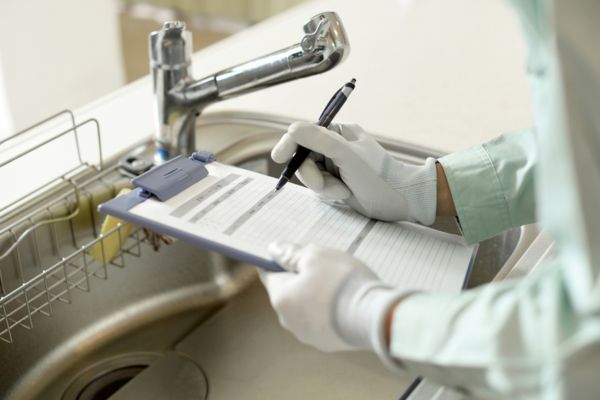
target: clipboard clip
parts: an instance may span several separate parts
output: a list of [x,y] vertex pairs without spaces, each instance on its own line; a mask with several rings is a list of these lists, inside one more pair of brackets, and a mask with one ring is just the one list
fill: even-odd
[[160,165],[133,179],[132,182],[135,186],[142,189],[140,196],[146,198],[154,196],[161,201],[167,200],[196,183],[208,175],[208,171],[204,165],[215,160],[214,156],[211,152],[202,151],[193,153],[189,158],[178,156]]

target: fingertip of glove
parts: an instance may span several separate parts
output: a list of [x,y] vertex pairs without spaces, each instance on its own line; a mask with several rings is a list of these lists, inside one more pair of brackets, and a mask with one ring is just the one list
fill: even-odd
[[275,163],[284,163],[288,161],[293,155],[297,149],[297,145],[295,141],[286,132],[280,139],[276,144],[271,151],[271,157]]
[[277,147],[274,147],[271,152],[271,158],[275,163],[280,164],[284,163],[286,160],[285,158],[278,149]]
[[294,255],[300,248],[299,246],[293,243],[284,241],[276,241],[269,244],[267,249],[269,254],[280,266],[288,271],[296,271],[296,263]]

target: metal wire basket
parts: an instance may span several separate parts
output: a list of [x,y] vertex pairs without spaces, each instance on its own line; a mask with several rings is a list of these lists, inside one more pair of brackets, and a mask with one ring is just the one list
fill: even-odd
[[[6,182],[24,165],[36,164],[32,160],[41,155],[49,162],[47,153],[54,151],[53,147],[60,146],[61,152],[56,158],[68,153],[75,161],[59,174],[34,182],[31,189],[10,198],[10,181],[2,185],[7,189],[0,197],[9,198],[7,204],[0,204],[0,339],[11,344],[18,328],[33,329],[36,319],[42,316],[50,317],[53,313],[53,302],[70,303],[72,290],[88,292],[93,288],[89,278],[108,279],[110,267],[125,268],[125,253],[139,257],[144,236],[141,229],[119,224],[104,234],[100,233],[100,217],[96,210],[99,204],[113,197],[123,188],[129,185],[128,179],[119,174],[116,167],[104,168],[100,128],[98,121],[92,118],[77,124],[73,112],[64,110],[0,142],[0,178],[4,172]],[[105,250],[106,240],[111,237],[118,239],[119,249],[115,257],[107,257]],[[96,146],[94,157],[86,157],[82,142]],[[67,145],[73,146],[73,151],[68,150]],[[36,135],[43,130],[46,135]]]

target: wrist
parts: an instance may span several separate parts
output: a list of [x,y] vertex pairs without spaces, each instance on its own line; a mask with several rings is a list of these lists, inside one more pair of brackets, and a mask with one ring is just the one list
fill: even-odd
[[398,302],[395,302],[390,308],[385,317],[384,326],[384,340],[387,347],[389,348],[391,339],[392,327],[393,318],[394,312],[396,308],[401,300],[398,300]]
[[455,206],[446,175],[442,165],[438,162],[435,163],[436,167],[437,183],[436,187],[437,195],[436,214],[439,216],[456,216],[457,214]]
[[408,203],[411,220],[427,225],[431,225],[435,222],[437,202],[437,176],[435,159],[428,157],[423,165],[411,165],[403,163],[397,169],[399,176],[403,182],[400,186],[389,180],[392,187],[404,197]]
[[390,331],[386,325],[391,322],[391,314],[393,309],[409,292],[398,290],[386,285],[379,280],[364,281],[359,287],[352,283],[345,287],[337,301],[334,312],[334,327],[338,334],[345,342],[358,349],[374,351],[383,360],[389,365],[393,363],[388,351],[389,335]]
[[377,321],[387,308],[388,296],[393,290],[379,281],[374,280],[367,282],[363,282],[361,286],[357,287],[348,286],[344,288],[344,293],[341,294],[336,305],[334,320],[336,330],[342,339],[357,349],[370,350],[375,351],[375,345],[373,342],[372,332]]

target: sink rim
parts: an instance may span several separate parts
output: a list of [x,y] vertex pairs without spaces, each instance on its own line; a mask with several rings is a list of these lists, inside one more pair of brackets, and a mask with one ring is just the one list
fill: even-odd
[[127,305],[79,331],[65,340],[56,348],[34,364],[7,393],[7,398],[22,399],[35,398],[56,379],[70,367],[57,368],[69,364],[73,357],[85,357],[117,340],[122,337],[154,322],[160,321],[169,317],[198,310],[202,307],[223,304],[257,279],[257,274],[255,268],[235,268],[235,273],[230,279],[221,284],[203,282],[178,288],[163,291],[151,297]]

